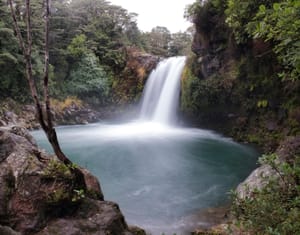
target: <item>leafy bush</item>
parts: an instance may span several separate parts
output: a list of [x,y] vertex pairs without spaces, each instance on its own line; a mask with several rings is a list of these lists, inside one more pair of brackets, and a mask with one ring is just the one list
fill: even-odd
[[250,40],[259,38],[269,42],[272,46],[273,52],[278,56],[278,60],[284,69],[280,74],[282,78],[294,80],[299,79],[300,71],[300,2],[292,0],[283,1],[267,0],[242,1],[236,0],[229,0],[226,12],[226,21],[233,31],[236,41],[241,44],[246,43]]
[[72,174],[71,169],[75,167],[73,166],[68,166],[64,164],[60,161],[51,159],[48,164],[46,168],[43,173],[43,175],[45,178],[49,178],[66,179],[70,179],[72,178]]
[[247,41],[248,40],[252,38],[251,32],[249,32],[252,27],[253,23],[253,19],[255,16],[257,11],[258,11],[260,4],[264,4],[268,6],[270,6],[274,0],[242,0],[244,1],[236,0],[228,0],[227,5],[227,7],[225,11],[226,15],[226,23],[230,26],[233,31],[237,43],[246,43]]
[[248,30],[255,38],[262,38],[267,41],[270,41],[274,43],[274,51],[277,55],[279,60],[283,66],[285,70],[281,75],[283,78],[287,78],[293,80],[299,79],[300,73],[300,2],[292,0],[289,0],[278,3],[275,3],[270,7],[261,4],[255,18],[254,18],[256,26],[255,30]]
[[65,85],[66,93],[73,95],[86,100],[93,97],[97,99],[99,103],[105,103],[108,98],[110,92],[111,86],[111,81],[110,77],[104,70],[100,65],[97,57],[93,53],[89,53],[82,57],[79,61],[75,63],[70,72],[69,78]]
[[296,155],[294,159],[287,162],[280,160],[277,155],[273,154],[269,155],[264,155],[260,160],[261,163],[270,165],[276,174],[275,176],[265,179],[266,185],[263,189],[252,192],[252,196],[244,199],[238,198],[235,194],[234,198],[233,209],[233,213],[237,220],[238,225],[254,234],[270,234],[274,235],[285,234],[299,234],[300,230],[300,156]]
[[74,57],[79,57],[84,56],[84,54],[88,52],[87,43],[87,38],[84,34],[80,34],[80,35],[75,36],[72,40],[70,44],[67,48],[69,53]]

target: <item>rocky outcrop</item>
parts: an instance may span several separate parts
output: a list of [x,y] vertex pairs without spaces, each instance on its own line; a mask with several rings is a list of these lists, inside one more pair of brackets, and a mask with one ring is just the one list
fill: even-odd
[[[52,112],[54,120],[55,125],[61,125],[84,124],[93,123],[101,120],[105,113],[94,110],[88,105],[84,103],[80,100],[72,98],[68,98],[62,101],[53,100],[52,105]],[[0,126],[15,125],[21,126],[30,129],[37,129],[41,127],[37,120],[35,114],[35,109],[34,105],[30,104],[23,105],[13,100],[9,99],[0,103]],[[80,104],[77,103],[80,102]]]
[[113,87],[113,104],[118,105],[126,105],[136,103],[139,99],[143,90],[146,80],[151,71],[155,68],[160,59],[158,56],[156,56],[142,52],[140,50],[133,47],[129,47],[131,48],[127,48],[127,56],[126,65],[123,71],[120,73],[118,82],[117,80]]
[[35,117],[35,110],[33,105],[22,105],[11,99],[7,99],[0,102],[0,126],[12,125],[16,125],[17,124],[21,126],[25,127],[29,129],[33,129],[38,128],[38,124]]
[[255,190],[260,190],[266,185],[268,181],[265,179],[269,179],[271,177],[276,175],[276,172],[268,165],[262,165],[256,169],[248,176],[246,180],[241,183],[237,188],[236,191],[239,198],[243,199],[250,198]]
[[[96,235],[105,234],[123,235],[138,234],[130,231],[120,210],[116,203],[104,201],[102,192],[99,183],[96,178],[85,169],[81,169],[84,176],[86,187],[78,183],[72,168],[66,166],[57,160],[55,156],[51,156],[39,150],[34,140],[30,135],[25,128],[15,127],[0,127],[0,234],[6,235],[29,234],[49,235],[56,234]],[[143,230],[139,230],[140,234],[143,234]]]
[[[268,182],[272,178],[278,178],[279,176],[277,172],[269,165],[262,165],[255,170],[248,176],[246,180],[239,185],[236,190],[238,198],[244,199],[252,197],[255,190],[261,190]],[[289,137],[282,141],[276,152],[279,157],[280,161],[285,162],[293,162],[296,155],[300,153],[300,136],[296,136],[294,137]]]
[[120,212],[118,205],[114,203],[105,201],[98,201],[90,199],[86,199],[80,206],[75,214],[70,218],[59,218],[50,222],[45,228],[35,235],[47,235],[60,234],[77,235],[81,234],[83,235],[87,234],[92,235],[104,235],[108,234],[123,235],[128,235],[132,234],[129,230],[123,216]]
[[[74,101],[68,97],[65,101],[55,102],[52,103],[52,110],[56,126],[57,125],[63,125],[84,124],[93,123],[99,121],[103,117],[103,113],[101,113],[93,109],[87,104],[82,102],[81,100],[73,98],[75,100]],[[69,100],[69,104],[65,105],[63,104],[67,102],[67,100]],[[80,104],[76,103],[80,101]]]

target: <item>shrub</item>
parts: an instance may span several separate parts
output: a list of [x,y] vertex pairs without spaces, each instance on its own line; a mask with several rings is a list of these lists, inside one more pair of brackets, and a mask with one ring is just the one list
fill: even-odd
[[98,58],[92,53],[84,55],[77,63],[75,63],[70,72],[70,75],[65,85],[66,93],[71,94],[80,98],[85,99],[91,97],[95,97],[100,101],[97,103],[102,103],[102,104],[106,102],[109,96],[111,88],[111,82],[110,75],[100,66]]
[[276,154],[264,155],[260,160],[261,163],[270,165],[276,173],[276,175],[266,179],[266,186],[261,190],[255,190],[249,198],[242,199],[234,195],[234,201],[232,209],[234,215],[237,219],[237,225],[238,225],[254,234],[287,234],[299,234],[300,230],[300,156],[296,155],[292,161],[286,162],[281,161]]

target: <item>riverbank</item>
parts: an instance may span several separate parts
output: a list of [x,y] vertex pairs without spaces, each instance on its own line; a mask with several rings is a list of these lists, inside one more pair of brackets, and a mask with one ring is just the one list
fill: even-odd
[[[64,100],[60,101],[56,100],[52,100],[52,112],[54,120],[54,123],[56,126],[61,125],[76,125],[92,123],[98,122],[102,120],[112,119],[121,119],[126,120],[133,116],[136,111],[134,107],[130,108],[130,104],[126,108],[122,106],[114,107],[115,106],[105,107],[97,110],[90,106],[90,105],[79,99],[74,97],[69,97]],[[14,125],[21,126],[29,130],[39,129],[40,125],[37,120],[35,116],[35,108],[33,104],[22,104],[11,99],[7,99],[0,102],[0,126],[9,126]],[[127,113],[125,116],[124,113],[126,112],[121,109],[126,109]]]

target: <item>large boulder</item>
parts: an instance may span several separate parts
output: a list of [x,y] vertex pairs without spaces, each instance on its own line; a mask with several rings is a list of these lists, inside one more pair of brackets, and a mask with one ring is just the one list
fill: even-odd
[[85,169],[79,169],[83,174],[85,181],[85,186],[79,183],[72,167],[68,167],[61,163],[55,156],[51,156],[39,150],[35,142],[26,129],[18,127],[0,127],[0,234],[83,234],[87,235],[92,234],[112,234],[119,235],[126,234],[130,235],[131,233],[117,204],[105,201],[99,183],[95,177]]
[[83,235],[87,234],[94,235],[102,235],[110,234],[121,235],[130,234],[127,226],[123,216],[120,212],[118,205],[114,203],[105,201],[99,201],[88,199],[87,198],[80,206],[75,214],[70,218],[59,218],[50,222],[44,229],[36,234],[39,235],[68,234],[69,235]]
[[0,234],[3,235],[20,235],[22,234],[13,230],[9,227],[5,226],[1,226],[0,224]]
[[268,179],[271,177],[276,176],[276,172],[268,165],[262,165],[256,169],[247,177],[245,181],[244,181],[240,184],[239,185],[236,190],[238,198],[244,199],[249,198],[251,198],[255,190],[260,190],[264,188],[268,182],[267,178]]
[[[252,197],[255,190],[261,190],[268,182],[272,178],[278,178],[279,176],[277,172],[269,165],[264,164],[256,169],[248,176],[246,180],[239,185],[236,190],[238,198],[244,199]],[[276,153],[279,157],[278,161],[285,162],[293,162],[296,155],[300,155],[300,136],[294,136],[292,137],[288,137],[280,143],[278,149],[277,147]]]

